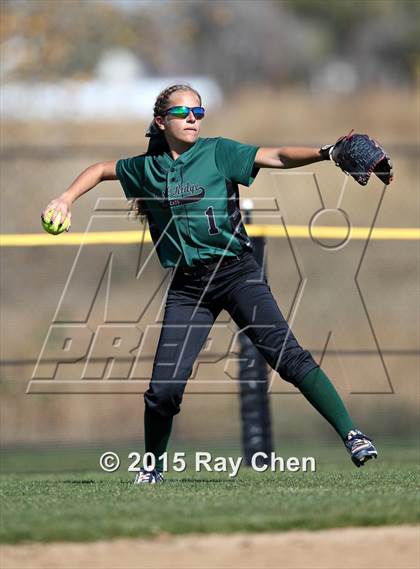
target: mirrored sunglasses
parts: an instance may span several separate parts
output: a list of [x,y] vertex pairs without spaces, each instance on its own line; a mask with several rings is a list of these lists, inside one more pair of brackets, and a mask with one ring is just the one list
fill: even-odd
[[191,111],[196,119],[200,120],[204,117],[205,113],[205,109],[202,107],[175,106],[170,108],[165,111],[165,116],[169,114],[174,117],[183,119],[187,117]]

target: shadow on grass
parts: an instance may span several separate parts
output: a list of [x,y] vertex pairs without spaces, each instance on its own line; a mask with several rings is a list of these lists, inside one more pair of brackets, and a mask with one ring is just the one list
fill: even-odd
[[103,484],[104,481],[100,480],[60,480],[62,481],[58,481],[55,483],[62,484]]
[[165,483],[175,483],[184,482],[203,483],[210,484],[221,483],[226,484],[226,482],[232,483],[237,482],[233,479],[218,479],[212,480],[208,479],[188,478],[182,478],[176,479],[172,478],[169,480],[165,480]]
[[[191,483],[196,483],[213,485],[215,484],[238,483],[238,480],[230,479],[226,479],[212,480],[208,479],[188,478],[176,478],[178,479],[171,478],[170,480],[166,479],[164,484]],[[105,480],[92,480],[90,479],[86,480],[68,479],[63,480],[59,480],[53,482],[56,484],[75,485],[102,485],[108,482]],[[134,485],[134,482],[131,480],[116,480],[116,482],[121,485],[128,486]]]

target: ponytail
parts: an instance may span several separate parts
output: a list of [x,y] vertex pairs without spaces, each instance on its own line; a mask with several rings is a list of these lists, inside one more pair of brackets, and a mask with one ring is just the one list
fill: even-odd
[[156,126],[155,119],[153,119],[148,128],[145,135],[146,137],[150,138],[149,144],[147,150],[147,154],[159,154],[168,150],[169,148],[166,138],[163,131],[162,131]]

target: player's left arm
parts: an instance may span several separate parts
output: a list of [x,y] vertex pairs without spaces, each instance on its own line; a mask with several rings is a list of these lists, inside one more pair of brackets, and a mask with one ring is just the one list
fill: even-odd
[[281,169],[294,168],[318,162],[325,160],[325,158],[321,153],[319,148],[307,147],[260,147],[257,152],[255,158],[255,166],[262,168],[277,168]]

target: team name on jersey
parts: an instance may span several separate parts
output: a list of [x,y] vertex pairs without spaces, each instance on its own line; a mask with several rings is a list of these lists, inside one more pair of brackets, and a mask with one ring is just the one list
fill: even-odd
[[179,184],[175,186],[168,186],[167,191],[166,199],[164,199],[163,207],[177,206],[182,204],[187,203],[198,201],[205,197],[205,189],[202,185],[194,184],[187,183],[185,184]]

